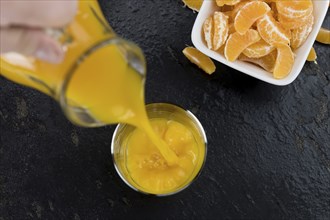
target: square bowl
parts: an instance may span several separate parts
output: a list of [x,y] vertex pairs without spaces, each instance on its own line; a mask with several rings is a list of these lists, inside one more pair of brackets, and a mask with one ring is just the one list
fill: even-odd
[[293,82],[297,77],[301,71],[304,65],[310,50],[313,45],[319,30],[326,15],[328,9],[329,1],[327,0],[312,0],[314,8],[313,12],[314,18],[314,23],[313,28],[306,41],[299,48],[294,51],[295,59],[293,67],[289,75],[282,79],[275,79],[272,74],[257,66],[253,64],[246,62],[238,60],[231,62],[227,60],[224,56],[217,52],[210,50],[207,46],[204,40],[203,33],[203,24],[206,19],[219,9],[214,0],[204,0],[203,4],[199,12],[194,24],[191,37],[193,43],[195,47],[203,53],[217,61],[222,63],[232,68],[258,79],[274,85],[282,86],[287,85]]

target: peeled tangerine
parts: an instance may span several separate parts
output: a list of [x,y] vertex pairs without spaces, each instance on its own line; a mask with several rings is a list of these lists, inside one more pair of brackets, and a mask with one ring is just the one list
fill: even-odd
[[260,40],[260,36],[256,30],[251,29],[246,32],[246,33],[242,35],[237,32],[234,33],[230,35],[225,46],[224,53],[225,56],[227,60],[231,61],[235,61],[238,57],[247,47]]
[[200,68],[206,72],[206,73],[210,74],[214,73],[216,68],[213,62],[210,58],[193,47],[186,47],[183,51],[183,53],[191,62],[195,64]]
[[262,39],[261,40],[253,44],[246,48],[243,52],[243,54],[250,58],[259,58],[265,56],[273,51],[275,48],[274,46],[269,44]]
[[234,20],[237,14],[246,4],[251,3],[248,1],[245,1],[241,2],[235,5],[232,11],[231,12],[231,16],[232,20]]
[[308,55],[307,60],[308,61],[314,61],[315,62],[317,58],[317,55],[314,48],[312,47]]
[[277,56],[273,74],[274,78],[279,79],[285,78],[290,72],[292,68],[294,61],[294,55],[290,47],[286,44],[276,44],[277,52]]
[[203,25],[204,35],[205,40],[209,49],[216,50],[217,50],[225,43],[228,36],[229,27],[228,22],[228,16],[221,12],[215,12],[213,16],[212,16],[207,19],[206,20]]
[[293,19],[286,18],[285,16],[279,14],[278,17],[278,19],[282,26],[287,29],[295,29],[300,27],[306,25],[313,16],[312,14],[306,17]]
[[274,70],[277,55],[277,51],[275,50],[272,51],[272,52],[265,56],[258,58],[252,58],[245,56],[247,55],[241,54],[239,57],[240,60],[252,63],[258,65],[264,69],[269,72],[273,72]]
[[[304,43],[311,32],[314,23],[313,10],[313,0],[214,0],[219,7],[219,12],[216,12],[203,23],[204,37],[208,48],[224,55],[228,61],[234,61],[238,58],[241,60],[256,64],[268,71],[273,73],[274,78],[281,79],[287,76],[291,71],[294,61],[294,55],[292,51],[298,48]],[[316,41],[328,44],[330,43],[330,31],[321,28]],[[308,59],[315,59],[315,51],[312,49]]]
[[307,17],[312,13],[313,9],[313,4],[311,0],[290,0],[292,1],[284,0],[279,0],[281,1],[276,1],[276,7],[279,14],[286,17],[286,18],[291,19],[302,18]]
[[319,43],[330,44],[330,31],[324,28],[321,28],[317,36],[316,41],[321,42]]
[[298,28],[292,30],[291,33],[291,46],[294,50],[295,49],[301,46],[306,40],[312,30],[313,24],[313,16],[311,16],[307,23],[305,25]]
[[283,28],[280,23],[276,21],[273,17],[271,13],[267,13],[267,14],[257,21],[257,28],[261,37],[268,43],[270,44],[277,43],[289,44],[290,42],[290,35],[291,35],[290,31]]
[[229,27],[228,22],[228,16],[221,12],[215,12],[213,16],[214,28],[213,44],[213,48],[214,50],[218,50],[226,41],[228,36]]
[[213,49],[213,32],[214,34],[213,25],[213,17],[211,17],[213,16],[209,17],[204,21],[203,28],[204,36],[207,46],[209,49]]
[[235,28],[238,33],[243,34],[255,23],[255,21],[264,16],[266,13],[270,11],[270,7],[265,2],[257,1],[252,1],[242,7],[238,12],[234,20],[234,24]]
[[182,0],[184,4],[190,8],[191,9],[198,12],[200,9],[203,3],[203,0]]

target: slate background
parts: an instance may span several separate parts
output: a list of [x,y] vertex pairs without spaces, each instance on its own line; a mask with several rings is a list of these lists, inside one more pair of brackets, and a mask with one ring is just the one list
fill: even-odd
[[[205,127],[209,141],[207,162],[199,179],[186,190],[176,195],[164,198],[150,197],[134,192],[123,183],[114,170],[110,153],[110,143],[114,126],[92,129],[75,127],[66,120],[57,103],[50,98],[33,90],[14,84],[0,77],[0,219],[151,219],[330,219],[330,213],[330,51],[328,46],[316,43],[315,47],[318,55],[318,64],[307,63],[297,80],[289,86],[277,87],[256,80],[218,63],[216,74],[208,76],[187,61],[181,52],[185,45],[191,45],[190,34],[196,14],[183,7],[180,0],[157,1],[125,0],[100,0],[101,5],[107,18],[117,33],[139,44],[145,52],[148,62],[148,77],[146,85],[146,102],[172,102],[193,111]],[[329,17],[324,25],[329,29],[330,21]]]

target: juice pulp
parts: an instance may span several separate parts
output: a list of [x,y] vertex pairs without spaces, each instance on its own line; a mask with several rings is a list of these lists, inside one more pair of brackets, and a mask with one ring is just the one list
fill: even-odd
[[[84,61],[80,63],[69,82],[66,92],[66,97],[69,103],[85,108],[93,117],[105,124],[121,123],[125,123],[133,125],[144,131],[150,140],[156,147],[153,152],[158,152],[158,156],[163,157],[167,164],[167,168],[161,171],[169,176],[173,174],[171,170],[185,162],[155,133],[147,118],[144,103],[144,77],[135,71],[128,63],[119,47],[114,44],[109,44],[98,49],[89,55]],[[71,65],[88,49],[98,42],[113,38],[114,34],[109,26],[104,25],[105,21],[99,8],[96,1],[79,1],[79,10],[72,24],[70,24],[67,30],[68,34],[72,37],[72,42],[67,45],[67,50],[65,60],[62,64],[58,65],[51,64],[17,54],[11,53],[0,57],[0,72],[4,77],[21,84],[31,87],[51,96],[58,99],[62,83],[66,79],[66,75]],[[137,141],[132,145],[136,145],[143,149],[143,145]],[[85,13],[93,8],[93,12],[96,17],[91,16],[91,13]],[[148,174],[141,172],[141,178]],[[193,167],[191,166],[190,174],[193,172]],[[159,175],[161,182],[163,177]],[[127,163],[132,164],[132,160]],[[187,174],[190,170],[187,168]],[[133,150],[130,154],[134,154]]]
[[159,195],[164,195],[179,191],[189,185],[199,172],[204,161],[205,153],[205,147],[201,142],[200,135],[193,129],[189,123],[185,123],[179,115],[175,115],[177,120],[161,118],[154,118],[149,120],[154,130],[166,143],[175,153],[178,157],[178,163],[174,166],[169,166],[158,150],[142,129],[136,128],[130,134],[126,134],[123,143],[125,143],[125,159],[120,161],[120,166],[125,168],[130,177],[130,184],[135,188],[144,192]]

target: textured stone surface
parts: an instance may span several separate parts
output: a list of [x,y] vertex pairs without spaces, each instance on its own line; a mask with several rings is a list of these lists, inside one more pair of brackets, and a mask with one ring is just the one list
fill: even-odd
[[[206,129],[209,141],[207,162],[199,179],[186,190],[176,195],[164,198],[149,197],[134,192],[120,180],[113,167],[110,152],[110,143],[114,126],[92,129],[75,127],[66,120],[57,104],[51,99],[33,90],[22,87],[0,78],[0,219],[116,219],[124,217],[170,219],[213,219],[217,218],[234,219],[330,219],[330,54],[329,47],[319,44],[315,45],[318,56],[318,65],[307,63],[296,81],[287,87],[275,87],[244,75],[220,64],[215,74],[209,77],[187,61],[181,52],[185,45],[191,45],[190,33],[196,14],[182,7],[181,0],[162,1],[154,0],[147,1],[133,0],[118,1],[112,0],[102,0],[101,4],[107,18],[117,33],[138,43],[144,49],[148,62],[148,77],[146,87],[147,102],[171,102],[192,110],[198,117]],[[329,28],[329,17],[325,26]]]

